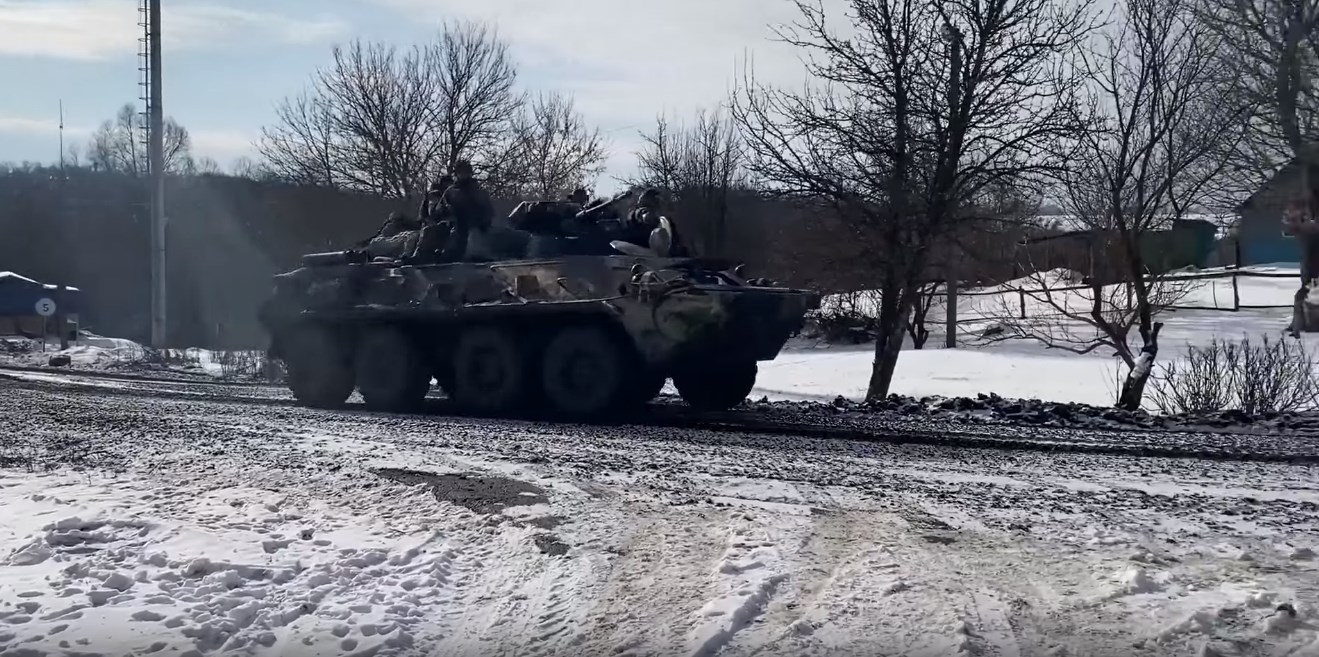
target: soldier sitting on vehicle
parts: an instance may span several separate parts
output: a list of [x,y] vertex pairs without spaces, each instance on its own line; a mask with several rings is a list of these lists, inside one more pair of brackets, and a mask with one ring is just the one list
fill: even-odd
[[[648,188],[639,197],[634,207],[623,222],[620,239],[624,241],[645,249],[653,249],[657,246],[653,241],[656,229],[661,228],[660,193],[656,188]],[[666,247],[658,255],[666,257],[687,257],[687,251],[679,239],[676,228],[671,219],[665,218],[669,233]]]
[[493,206],[487,193],[474,177],[472,164],[465,160],[458,160],[453,167],[454,184],[445,190],[442,198],[452,227],[440,258],[442,262],[456,262],[466,260],[482,260],[489,257],[488,248],[488,235],[493,219]]
[[584,209],[589,205],[590,199],[588,192],[583,188],[576,188],[567,198],[568,201],[577,205],[582,209]]
[[450,174],[445,174],[436,182],[431,184],[428,189],[427,194],[423,197],[418,214],[418,219],[424,223],[434,214],[439,213],[442,204],[444,192],[455,182],[453,178]]
[[374,237],[359,246],[373,259],[379,258],[396,259],[401,258],[415,247],[415,242],[418,237],[418,226],[416,222],[402,213],[396,212],[390,214],[387,220]]

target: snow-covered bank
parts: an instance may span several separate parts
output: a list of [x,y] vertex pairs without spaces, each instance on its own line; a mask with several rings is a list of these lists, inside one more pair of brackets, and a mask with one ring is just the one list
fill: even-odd
[[268,364],[260,351],[218,351],[198,348],[154,350],[128,339],[104,337],[84,331],[67,348],[61,349],[58,341],[15,337],[0,338],[0,366],[68,368],[72,370],[170,374],[184,376],[222,378],[252,378],[265,375]]

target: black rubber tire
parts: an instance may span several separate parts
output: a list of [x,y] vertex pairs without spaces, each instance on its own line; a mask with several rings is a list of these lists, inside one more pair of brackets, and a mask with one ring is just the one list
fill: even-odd
[[286,367],[287,383],[295,399],[304,405],[317,408],[340,408],[353,392],[355,384],[348,348],[343,339],[330,329],[316,326],[304,326],[296,329],[281,339],[283,359]]
[[589,417],[607,414],[620,409],[640,395],[636,379],[637,359],[629,350],[630,345],[603,326],[586,324],[565,326],[557,331],[543,347],[539,370],[542,396],[549,409],[557,413],[574,417]]
[[687,404],[698,410],[705,411],[720,411],[732,408],[743,402],[753,389],[758,372],[758,367],[756,361],[713,364],[705,368],[689,367],[674,375],[674,383],[680,395]]
[[415,343],[405,331],[392,327],[374,327],[364,331],[359,339],[356,351],[355,368],[358,389],[368,410],[395,413],[416,411],[421,407],[430,386],[431,375],[429,365]]
[[505,413],[522,410],[527,401],[527,361],[514,334],[508,331],[492,328],[474,328],[463,332],[457,340],[452,359],[452,386],[449,390],[455,403],[462,409],[478,413]]

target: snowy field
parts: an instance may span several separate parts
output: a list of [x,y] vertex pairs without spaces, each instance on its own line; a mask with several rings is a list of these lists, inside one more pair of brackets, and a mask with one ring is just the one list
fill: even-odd
[[[907,396],[970,396],[992,392],[1004,397],[1106,405],[1113,404],[1121,363],[1104,347],[1083,356],[1023,339],[985,344],[978,336],[1004,314],[1018,313],[1020,296],[1011,291],[996,295],[969,294],[958,299],[959,348],[945,349],[945,305],[940,297],[931,307],[927,324],[932,334],[922,350],[911,349],[910,340],[899,361],[891,391]],[[1178,305],[1225,310],[1173,310],[1156,317],[1166,325],[1161,333],[1159,361],[1181,358],[1188,346],[1204,346],[1216,337],[1234,342],[1242,337],[1280,339],[1291,318],[1290,305],[1299,283],[1297,278],[1238,278],[1241,305],[1288,307],[1232,311],[1231,278],[1200,280]],[[797,342],[771,363],[763,363],[753,397],[829,401],[840,395],[854,400],[864,397],[873,358],[873,345],[850,347],[808,345]],[[1062,292],[1053,296],[1072,310],[1086,309],[1087,298],[1084,293]],[[1038,318],[1058,312],[1041,299],[1027,298],[1027,318]],[[1091,329],[1075,321],[1059,320],[1058,325],[1079,334]],[[1039,282],[1029,278],[1002,286],[1039,289]],[[1296,270],[1261,267],[1246,270],[1296,274]],[[970,294],[989,290],[968,290]]]

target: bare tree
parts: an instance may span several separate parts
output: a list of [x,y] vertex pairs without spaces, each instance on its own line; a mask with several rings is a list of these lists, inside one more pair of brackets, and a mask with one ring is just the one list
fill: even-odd
[[490,153],[501,131],[507,128],[521,100],[512,90],[517,76],[506,45],[492,30],[479,23],[447,22],[434,42],[400,52],[396,47],[358,42],[334,47],[332,65],[315,73],[308,91],[277,106],[277,124],[264,129],[257,148],[277,176],[298,182],[366,191],[393,197],[406,197],[416,193],[460,158],[479,160]]
[[1089,5],[1065,6],[1054,0],[850,0],[849,20],[856,34],[843,37],[830,30],[822,4],[795,0],[801,17],[795,25],[780,29],[780,37],[807,53],[807,66],[818,84],[793,92],[766,87],[750,75],[734,96],[733,113],[749,146],[751,171],[775,194],[826,201],[838,215],[856,227],[856,239],[864,243],[878,262],[877,287],[881,293],[875,363],[868,386],[867,399],[887,396],[910,315],[926,272],[930,250],[965,218],[964,208],[986,188],[1004,180],[1026,181],[1057,166],[1046,147],[1054,140],[1075,130],[1070,103],[1080,81],[1065,68],[1069,57],[1092,27]]
[[204,156],[195,160],[195,165],[192,170],[192,174],[203,175],[218,175],[223,172],[218,162],[212,157]]
[[518,197],[526,196],[545,199],[562,197],[576,188],[590,186],[602,171],[607,153],[605,143],[598,129],[589,127],[569,96],[557,93],[541,93],[523,105],[513,119],[505,147],[487,162],[487,187],[492,193]]
[[908,325],[907,330],[913,345],[913,349],[922,350],[930,335],[927,324],[927,317],[939,293],[945,290],[943,285],[937,282],[925,282],[919,287],[915,303],[913,305],[912,318]]
[[1234,201],[1253,192],[1276,170],[1293,157],[1310,157],[1307,147],[1319,140],[1319,46],[1319,3],[1314,0],[1199,0],[1199,16],[1220,40],[1215,54],[1232,73],[1219,92],[1219,102],[1234,103],[1250,126],[1245,138],[1233,144],[1222,154],[1231,164],[1227,190]]
[[[92,135],[87,146],[86,155],[90,164],[97,169],[116,172],[134,176],[144,176],[149,173],[150,167],[147,145],[148,130],[145,119],[131,103],[122,106],[114,119],[105,121]],[[165,172],[180,173],[190,171],[193,166],[191,151],[191,141],[187,130],[172,119],[166,118],[163,130]]]
[[501,40],[495,30],[483,24],[470,22],[446,22],[438,41],[426,49],[427,66],[435,70],[438,76],[438,94],[434,97],[444,150],[441,163],[447,168],[460,158],[479,159],[493,157],[500,146],[500,134],[509,128],[510,120],[517,115],[524,98],[515,92],[517,69],[509,53],[507,43]]
[[[1118,406],[1130,410],[1139,409],[1159,344],[1160,323],[1154,318],[1190,291],[1190,283],[1154,269],[1146,254],[1155,236],[1208,197],[1228,166],[1217,154],[1241,138],[1243,127],[1238,108],[1222,103],[1215,91],[1231,72],[1215,54],[1222,40],[1195,18],[1192,0],[1123,0],[1116,27],[1102,36],[1086,63],[1094,78],[1088,105],[1090,127],[1069,142],[1071,166],[1060,179],[1065,206],[1087,230],[1097,258],[1114,263],[1117,285],[1104,286],[1103,277],[1093,277],[1086,296],[1059,290],[1060,282],[1046,273],[1035,276],[1043,292],[1032,295],[1055,311],[1064,324],[1042,327],[1030,320],[1011,322],[1008,334],[1036,339],[1048,345],[1083,352],[1102,346],[1112,347],[1129,369],[1118,396]],[[1137,345],[1129,342],[1133,328],[1140,339]]]
[[692,124],[673,126],[663,117],[658,118],[653,132],[641,135],[646,143],[637,155],[639,176],[636,184],[666,189],[677,213],[680,225],[693,227],[694,248],[698,253],[722,254],[726,247],[731,196],[737,191],[750,189],[746,160],[747,152],[736,122],[720,109],[712,112],[698,111]]
[[341,145],[335,124],[335,118],[326,99],[305,92],[296,98],[283,100],[275,109],[278,122],[275,126],[263,128],[256,148],[264,160],[263,166],[279,178],[302,185],[336,188],[353,187],[355,176],[342,170],[347,167],[346,147]]
[[230,168],[230,174],[236,177],[257,181],[270,180],[276,179],[268,168],[250,157],[242,156],[235,160]]

